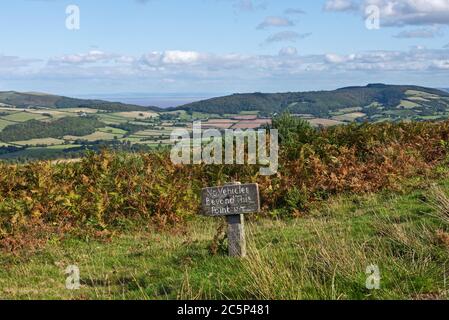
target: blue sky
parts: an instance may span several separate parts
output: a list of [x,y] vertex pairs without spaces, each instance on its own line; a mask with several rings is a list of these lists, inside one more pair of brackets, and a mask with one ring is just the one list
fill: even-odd
[[[347,85],[363,85],[370,82],[416,84],[437,87],[449,87],[449,39],[447,35],[449,22],[449,0],[176,0],[3,0],[0,12],[0,90],[41,91],[69,95],[128,93],[221,93],[266,91],[270,92],[332,89]],[[68,5],[76,5],[80,11],[80,30],[69,30],[66,25],[67,14],[66,10]],[[366,8],[374,6],[373,19],[378,12],[380,29],[366,27]]]

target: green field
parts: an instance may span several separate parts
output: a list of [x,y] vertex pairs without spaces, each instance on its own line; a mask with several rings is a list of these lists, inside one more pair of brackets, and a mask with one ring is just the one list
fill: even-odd
[[13,124],[13,122],[5,120],[1,118],[0,119],[0,131],[4,129],[7,126]]
[[7,121],[14,122],[23,122],[34,119],[37,120],[41,120],[48,119],[48,117],[38,114],[34,114],[27,112],[17,112],[19,113],[14,113],[7,116],[2,117],[2,119]]
[[62,145],[64,142],[64,140],[52,138],[45,138],[41,139],[34,139],[23,141],[18,141],[10,142],[12,143],[10,144],[23,146],[26,145],[34,146],[39,145],[49,145],[47,146],[54,145]]
[[116,134],[103,131],[96,131],[95,133],[83,136],[64,136],[64,140],[72,141],[80,139],[82,140],[86,140],[91,142],[101,140],[113,140],[115,137],[120,138],[121,136],[120,134]]

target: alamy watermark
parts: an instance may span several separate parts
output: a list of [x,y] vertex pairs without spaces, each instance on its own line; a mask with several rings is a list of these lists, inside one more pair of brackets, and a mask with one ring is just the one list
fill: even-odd
[[369,290],[379,290],[380,288],[380,282],[381,278],[380,273],[380,269],[378,265],[373,265],[367,266],[366,271],[367,278],[366,281],[366,288]]
[[365,8],[365,15],[366,19],[365,20],[365,25],[368,30],[379,30],[380,28],[380,9],[378,6],[374,5],[370,5]]
[[78,266],[74,265],[70,265],[65,269],[65,274],[69,276],[66,279],[66,289],[71,290],[79,290],[80,288],[80,271]]
[[80,10],[79,6],[75,5],[68,5],[66,8],[66,14],[67,16],[65,21],[65,25],[68,30],[73,31],[80,30]]
[[192,133],[185,129],[177,129],[172,132],[171,137],[171,141],[174,145],[171,151],[171,159],[174,164],[225,164],[230,165],[235,164],[242,165],[246,164],[253,165],[261,164],[260,174],[266,176],[277,174],[278,169],[278,163],[279,145],[278,132],[275,128],[267,130],[263,129],[255,130],[251,129],[243,130],[239,129],[235,130],[228,129],[223,131],[216,129],[212,129],[202,130],[201,122],[194,122]]

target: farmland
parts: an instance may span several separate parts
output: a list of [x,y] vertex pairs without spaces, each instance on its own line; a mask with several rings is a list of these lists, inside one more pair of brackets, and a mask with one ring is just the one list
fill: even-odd
[[[203,129],[254,129],[271,123],[270,119],[260,117],[255,113],[251,115],[245,113],[225,116],[196,113],[190,115],[182,111],[170,112],[136,111],[110,112],[89,108],[46,109],[36,108],[15,108],[11,106],[0,106],[0,147],[12,146],[11,152],[2,154],[0,158],[7,159],[34,159],[37,153],[41,159],[50,158],[75,158],[80,156],[80,150],[92,149],[99,145],[113,147],[117,146],[149,150],[170,144],[170,134],[175,129],[186,129],[191,131],[193,121],[202,121]],[[75,126],[71,132],[67,131],[71,125]],[[85,131],[80,130],[84,127]]]
[[35,159],[78,158],[84,154],[85,150],[99,150],[105,147],[128,151],[147,151],[163,148],[170,144],[170,135],[174,129],[186,129],[191,132],[193,122],[200,121],[203,129],[234,130],[256,129],[270,125],[272,116],[285,112],[307,121],[316,128],[323,128],[354,123],[372,122],[431,121],[443,120],[449,117],[449,94],[440,90],[411,86],[392,86],[375,84],[364,87],[343,88],[333,91],[275,94],[244,94],[227,96],[198,102],[175,108],[163,109],[155,107],[145,107],[95,100],[82,100],[43,94],[8,92],[0,93],[0,158],[4,159],[25,161]]

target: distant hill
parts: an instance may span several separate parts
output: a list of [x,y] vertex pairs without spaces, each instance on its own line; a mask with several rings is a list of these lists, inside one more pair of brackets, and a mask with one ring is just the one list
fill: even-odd
[[340,110],[350,111],[359,113],[361,119],[375,116],[383,118],[387,117],[412,118],[416,116],[432,116],[441,115],[449,111],[449,92],[436,89],[414,86],[400,85],[370,84],[363,87],[347,87],[332,91],[297,92],[277,93],[259,93],[237,94],[205,100],[184,105],[175,109],[190,112],[199,112],[221,114],[238,113],[244,111],[259,111],[263,116],[288,110],[290,113],[308,115],[320,118],[332,118],[345,113]]
[[160,111],[160,109],[156,107],[145,107],[117,102],[110,102],[102,100],[80,99],[42,93],[30,92],[25,93],[13,91],[7,91],[5,92],[0,92],[0,104],[4,104],[22,108],[27,108],[31,107],[36,108],[53,108],[57,109],[64,108],[90,108],[107,111]]

